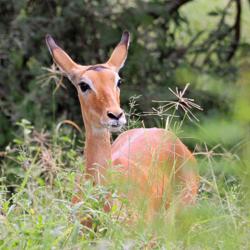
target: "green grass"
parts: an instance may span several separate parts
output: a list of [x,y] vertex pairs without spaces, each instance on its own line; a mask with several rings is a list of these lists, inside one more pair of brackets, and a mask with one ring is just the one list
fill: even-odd
[[[62,129],[56,133],[38,133],[28,121],[23,120],[19,123],[23,131],[23,136],[16,139],[8,149],[8,153],[2,165],[0,196],[1,211],[0,220],[0,249],[248,249],[250,242],[249,234],[250,224],[247,181],[246,177],[249,172],[247,165],[247,159],[242,155],[241,161],[234,155],[227,153],[215,155],[222,152],[217,148],[213,154],[198,154],[201,177],[201,190],[197,203],[194,207],[186,208],[177,215],[173,207],[168,210],[161,210],[152,223],[147,224],[141,211],[116,192],[121,188],[119,183],[113,182],[111,186],[103,187],[93,186],[86,181],[81,184],[83,195],[83,201],[73,206],[70,201],[75,187],[75,176],[84,171],[81,148],[83,142],[68,128]],[[103,209],[104,199],[108,192],[112,193],[114,204],[110,213],[105,213]],[[93,228],[88,228],[82,225],[80,221],[89,216],[93,217]]]

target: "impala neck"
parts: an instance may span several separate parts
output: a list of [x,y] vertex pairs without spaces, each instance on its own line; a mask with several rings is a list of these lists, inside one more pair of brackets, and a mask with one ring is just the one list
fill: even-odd
[[85,146],[85,150],[84,152],[86,160],[86,171],[88,176],[89,174],[89,177],[94,177],[94,182],[97,183],[103,183],[103,176],[105,176],[105,172],[107,167],[111,164],[111,149],[110,134],[108,130],[106,129],[98,129],[91,127],[91,125],[84,119],[86,137]]

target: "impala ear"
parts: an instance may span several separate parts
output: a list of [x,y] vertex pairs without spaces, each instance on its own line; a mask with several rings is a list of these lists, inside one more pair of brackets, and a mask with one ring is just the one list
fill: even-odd
[[130,34],[128,31],[124,31],[122,35],[122,36],[121,40],[112,53],[108,61],[107,60],[107,64],[117,72],[122,68],[124,64],[127,57],[128,49],[130,41]]
[[68,76],[72,75],[72,74],[77,67],[77,64],[70,58],[68,54],[57,45],[54,40],[50,35],[46,35],[46,43],[51,55],[52,55],[54,61],[62,72],[66,74]]

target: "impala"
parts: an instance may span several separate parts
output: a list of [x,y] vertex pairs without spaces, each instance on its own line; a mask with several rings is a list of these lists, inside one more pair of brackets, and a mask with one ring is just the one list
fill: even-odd
[[[140,194],[148,199],[148,208],[154,211],[158,209],[162,204],[167,207],[171,201],[171,191],[172,183],[178,182],[181,187],[180,193],[178,199],[180,205],[189,204],[193,204],[196,199],[199,181],[194,157],[185,145],[169,130],[157,128],[138,128],[129,130],[119,135],[112,145],[111,142],[110,133],[119,131],[126,123],[125,113],[120,106],[120,90],[121,80],[118,73],[123,66],[127,56],[130,39],[130,33],[125,31],[122,36],[121,40],[115,48],[107,62],[99,64],[83,66],[73,61],[67,53],[58,46],[50,35],[46,35],[46,43],[55,63],[64,75],[68,77],[77,90],[81,107],[82,115],[85,127],[86,138],[84,151],[86,160],[86,174],[92,178],[95,184],[105,184],[107,168],[117,166],[121,166],[116,170],[127,180],[135,183],[135,192]],[[133,192],[128,194],[128,198],[133,196]],[[74,202],[78,201],[75,196]]]

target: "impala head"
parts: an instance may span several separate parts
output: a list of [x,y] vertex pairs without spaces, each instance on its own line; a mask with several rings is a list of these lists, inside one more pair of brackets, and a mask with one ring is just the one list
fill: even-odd
[[129,45],[129,34],[126,30],[122,36],[120,43],[116,47],[106,63],[85,66],[77,64],[71,59],[69,55],[58,46],[50,35],[46,35],[46,43],[54,61],[57,65],[64,75],[66,75],[76,88],[77,89],[84,121],[86,126],[90,126],[94,131],[107,129],[111,132],[119,131],[126,122],[124,111],[120,107],[120,88],[121,80],[118,74],[126,59]]

